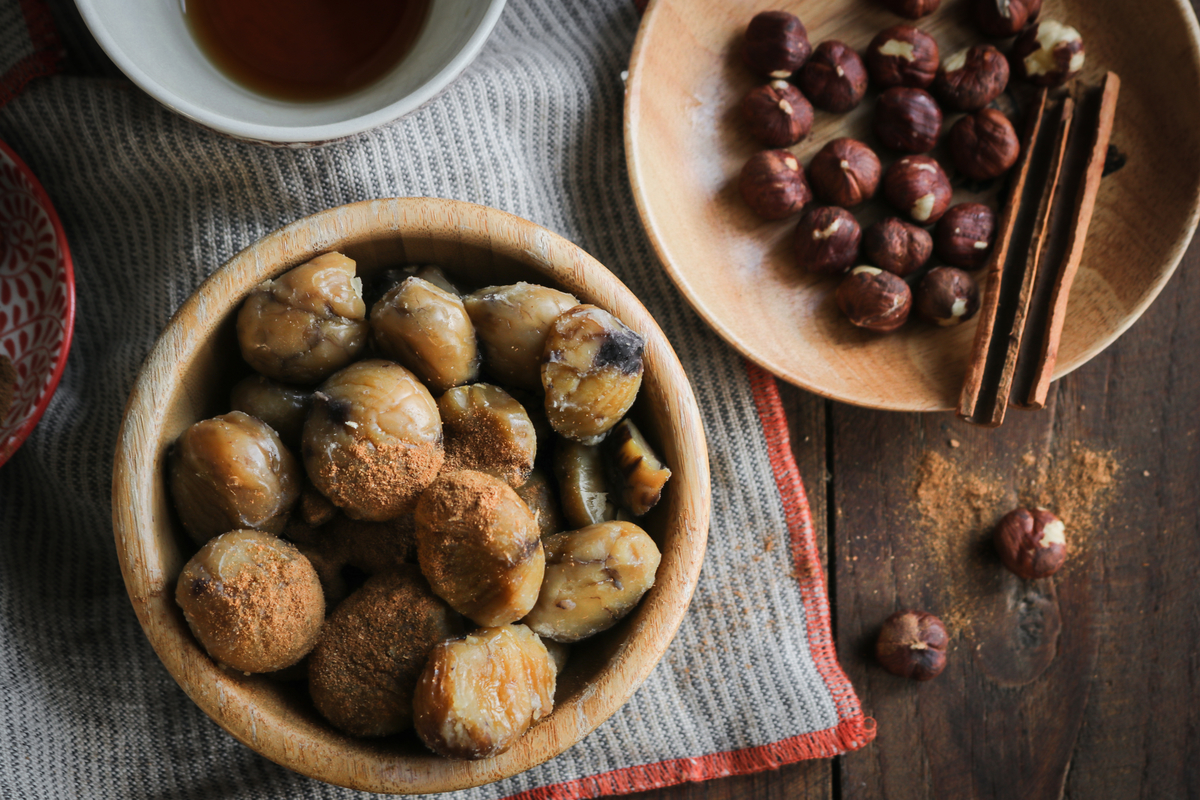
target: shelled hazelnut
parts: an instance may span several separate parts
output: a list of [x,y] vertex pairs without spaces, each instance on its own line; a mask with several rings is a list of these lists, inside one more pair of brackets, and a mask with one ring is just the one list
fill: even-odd
[[758,214],[768,220],[781,220],[799,212],[813,197],[798,160],[788,150],[769,150],[758,153],[750,158],[742,169],[739,180],[739,188],[745,202]]
[[895,14],[911,19],[918,19],[933,13],[939,8],[941,0],[883,0],[883,5]]
[[866,91],[868,78],[865,66],[857,53],[847,45],[839,41],[830,40],[820,43],[800,72],[800,87],[813,105],[824,110],[839,113],[850,111],[860,103]]
[[876,646],[876,657],[880,664],[888,671],[901,677],[922,681],[937,677],[944,670],[946,663],[946,649],[949,639],[945,626],[939,618],[926,612],[915,610],[902,610],[891,615],[883,624]]
[[874,132],[883,144],[890,149],[907,153],[924,153],[936,146],[942,123],[942,113],[933,97],[923,89],[907,87],[893,87],[883,92],[877,100],[874,122]]
[[965,271],[952,267],[936,267],[928,272],[918,285],[914,295],[913,307],[916,312],[922,319],[943,327],[955,326],[973,317],[979,308],[979,293],[975,282]]
[[838,138],[826,144],[813,158],[808,167],[808,177],[815,194],[823,201],[845,208],[853,207],[874,196],[881,176],[881,164],[873,150],[862,142],[849,138]]
[[855,267],[839,286],[836,295],[836,300],[840,309],[854,325],[876,332],[885,333],[893,331],[902,326],[907,319],[912,305],[912,294],[907,284],[897,275],[866,265]]
[[1042,0],[976,0],[974,9],[976,25],[983,34],[996,37],[1010,37],[1016,35],[1028,24],[1036,20],[1042,5]]
[[1066,555],[1065,524],[1050,511],[1040,508],[1031,509],[1017,508],[1003,518],[994,533],[994,542],[1001,559],[1007,568],[1018,576],[1028,580],[1050,577],[1065,564]]
[[957,111],[973,111],[985,107],[1003,92],[1007,86],[1010,72],[1007,60],[994,46],[983,44],[964,49],[947,59],[938,70],[931,90],[947,109]]
[[775,80],[768,84],[755,88],[747,94],[741,105],[742,115],[752,135],[765,145],[777,148],[792,146],[802,140],[811,130],[813,122],[813,107],[799,90],[785,80]]
[[1039,86],[1053,87],[1060,86],[1076,76],[1083,68],[1085,61],[1084,47],[1081,36],[1076,29],[1053,20],[1045,20],[1029,26],[1022,31],[1014,43],[1010,56],[1013,73],[1019,78],[1025,79]]
[[975,113],[964,116],[952,127],[949,136],[949,148],[952,161],[957,171],[970,178],[977,180],[984,180],[998,177],[1014,165],[1020,153],[1020,142],[1010,120],[998,111],[989,107]]
[[747,26],[742,47],[743,60],[750,69],[765,77],[786,79],[803,66],[812,52],[805,27],[797,17],[785,11],[766,11],[756,15]]
[[863,234],[863,249],[867,259],[879,268],[903,278],[915,272],[925,265],[933,251],[933,237],[924,229],[895,217],[887,217],[870,226]]
[[905,86],[925,89],[932,83],[937,72],[940,58],[938,45],[930,35],[910,25],[900,24],[881,31],[868,46],[865,58],[871,81],[879,88],[889,88],[895,86]]
[[935,229],[934,242],[938,255],[951,265],[964,269],[975,269],[985,265],[991,253],[995,232],[995,215],[991,208],[979,203],[962,203],[950,208],[938,222]]
[[894,162],[886,171],[883,180],[884,196],[892,205],[908,214],[912,220],[920,224],[933,224],[948,210],[952,194],[952,187],[944,171],[935,159],[922,155],[912,155]]
[[847,271],[858,260],[858,251],[861,240],[861,230],[853,215],[843,208],[831,206],[821,206],[810,209],[801,219],[794,233],[794,250],[797,266],[810,273],[821,275],[835,275]]

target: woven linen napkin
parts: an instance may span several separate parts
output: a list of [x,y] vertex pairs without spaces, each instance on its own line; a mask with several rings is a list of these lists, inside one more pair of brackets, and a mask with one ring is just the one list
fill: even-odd
[[[630,0],[511,0],[480,57],[449,90],[404,120],[337,144],[300,150],[242,144],[206,131],[167,111],[124,79],[67,73],[32,81],[0,110],[0,134],[43,181],[64,222],[76,265],[78,312],[74,345],[59,390],[38,428],[0,473],[0,783],[0,797],[343,798],[356,794],[302,777],[257,756],[220,730],[175,685],[142,635],[124,590],[113,548],[110,509],[111,460],[124,403],[144,358],[172,312],[222,262],[269,231],[318,210],[362,199],[407,195],[456,198],[497,207],[541,224],[582,246],[629,284],[666,331],[692,381],[704,416],[711,456],[713,518],[706,562],[689,612],[664,659],[630,702],[586,739],[557,758],[517,777],[455,795],[463,799],[592,797],[758,770],[861,747],[874,732],[835,657],[821,562],[774,381],[742,360],[701,322],[659,268],[641,228],[626,177],[622,135],[623,73],[639,19]],[[30,47],[29,28],[7,22],[28,19],[35,0],[0,0],[0,55]],[[73,64],[88,63],[72,49],[95,46],[70,25],[69,3],[54,9]]]

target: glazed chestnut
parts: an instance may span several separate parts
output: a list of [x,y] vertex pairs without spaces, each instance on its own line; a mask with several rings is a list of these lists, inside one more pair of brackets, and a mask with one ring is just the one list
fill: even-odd
[[1036,20],[1042,5],[1042,0],[975,0],[975,17],[976,25],[983,34],[996,37],[1008,37],[1016,35],[1028,24]]
[[195,423],[180,435],[169,455],[169,483],[172,499],[184,528],[196,543],[203,544],[213,537],[234,529],[254,529],[277,533],[281,532],[289,514],[299,497],[302,484],[302,473],[296,460],[283,444],[276,432],[263,422],[240,411],[234,411],[224,415]]
[[939,8],[941,0],[883,0],[883,5],[896,14],[911,19],[918,19],[933,13]]
[[973,317],[979,308],[979,293],[975,281],[965,271],[952,267],[936,267],[928,272],[922,279],[914,293],[913,308],[922,319],[943,327],[955,326]]
[[876,646],[876,657],[880,664],[888,671],[901,677],[922,681],[933,679],[944,670],[946,663],[946,649],[949,638],[945,627],[941,620],[932,614],[915,610],[903,610],[895,613],[884,622]]
[[478,380],[480,370],[480,359],[473,325],[459,297],[421,278],[410,277],[388,291],[370,310],[370,324],[375,343],[383,355],[398,362],[418,376],[434,393],[439,394],[453,387]]
[[557,491],[551,477],[540,469],[534,468],[527,479],[516,491],[518,495],[528,506],[536,521],[541,537],[568,530],[568,526],[562,512]]
[[610,473],[612,485],[618,488],[616,494],[621,507],[636,517],[644,515],[659,502],[663,490],[672,472],[664,465],[635,424],[627,419],[621,422],[604,441],[603,447]]
[[791,146],[802,140],[811,130],[813,122],[813,107],[799,90],[785,80],[775,80],[769,84],[755,88],[746,95],[741,106],[742,115],[751,133],[761,142],[769,147],[778,148]]
[[615,494],[610,487],[602,453],[599,445],[587,445],[566,439],[559,439],[555,450],[554,469],[559,488],[563,513],[570,529],[576,529],[616,518]]
[[304,423],[311,405],[312,394],[310,390],[292,386],[272,380],[260,374],[254,374],[236,383],[231,391],[230,402],[232,410],[243,412],[264,422],[277,432],[286,446],[298,449]]
[[838,307],[854,325],[879,333],[891,332],[902,326],[908,317],[912,302],[911,290],[900,277],[871,266],[857,266],[839,285],[836,295]]
[[353,518],[381,522],[411,510],[418,494],[435,478],[444,460],[441,423],[437,405],[428,390],[411,372],[395,363],[377,359],[357,362],[330,377],[314,395],[314,404],[304,428],[303,443],[304,463],[311,482],[328,498]]
[[844,43],[832,40],[820,43],[800,73],[800,86],[805,95],[815,107],[831,112],[844,113],[856,107],[861,101],[867,88],[868,78],[865,66],[856,52]]
[[642,381],[645,340],[610,313],[593,305],[579,305],[561,315],[555,322],[546,341],[542,367],[542,381],[545,392],[545,411],[551,425],[560,436],[586,443],[595,443],[624,417],[635,400]]
[[786,150],[767,150],[754,155],[744,165],[739,178],[739,189],[744,200],[755,213],[768,220],[784,219],[802,210],[812,200],[812,193],[799,162],[793,154]]
[[922,225],[935,223],[949,207],[953,191],[950,182],[937,160],[923,155],[915,155],[899,159],[888,168],[883,179],[883,193],[889,203],[907,214],[915,222]]
[[994,531],[994,542],[1001,559],[1007,568],[1019,577],[1029,580],[1044,578],[1053,575],[1064,565],[1066,556],[1065,524],[1050,511],[1040,508],[1031,509],[1017,508],[1005,516]]
[[990,257],[995,233],[995,215],[991,208],[979,203],[962,203],[950,208],[937,224],[934,237],[935,245],[938,255],[949,264],[964,269],[976,269],[985,265]]
[[933,81],[939,65],[939,48],[933,37],[910,25],[900,24],[884,30],[877,34],[868,47],[865,59],[871,81],[876,87],[885,88],[900,86],[926,89]]
[[743,62],[756,73],[765,77],[787,79],[807,61],[812,51],[805,27],[797,17],[785,11],[766,11],[756,15],[747,26],[742,45]]
[[816,195],[826,203],[845,208],[853,207],[874,196],[880,179],[881,167],[878,157],[865,143],[849,138],[839,138],[828,143],[814,156],[808,167],[809,181]]
[[863,234],[863,251],[869,261],[879,268],[903,278],[915,272],[925,265],[933,251],[933,238],[926,230],[895,217],[887,217],[869,227]]
[[237,318],[237,334],[243,358],[257,371],[275,380],[305,385],[315,384],[356,359],[365,347],[369,331],[361,282],[356,276],[356,262],[337,252],[319,256],[273,280],[266,281],[255,288],[242,305]]
[[443,426],[446,470],[471,469],[495,475],[515,488],[524,483],[533,467],[536,456],[537,439],[533,424],[524,407],[500,387],[481,383],[451,389],[437,399],[437,403]]
[[972,114],[965,115],[952,127],[948,138],[951,158],[956,170],[967,177],[977,180],[984,180],[999,177],[1015,164],[1020,154],[1020,142],[1012,124],[1005,115],[994,109],[986,108]]
[[1010,72],[1007,60],[995,47],[986,44],[973,46],[958,52],[945,61],[938,70],[932,88],[934,94],[947,109],[955,111],[973,111],[984,108],[1001,94],[1007,86]]
[[1025,79],[1039,86],[1053,87],[1060,86],[1076,76],[1083,68],[1085,61],[1084,46],[1079,32],[1074,28],[1052,20],[1045,20],[1029,26],[1022,31],[1014,43],[1010,56],[1013,73],[1019,78]]
[[566,310],[579,304],[573,295],[540,285],[520,282],[512,285],[485,287],[463,298],[464,306],[475,329],[484,357],[484,366],[499,384],[532,390],[541,391],[540,366],[547,335],[553,322]]
[[289,667],[305,656],[316,644],[324,618],[324,597],[315,569],[294,545],[266,532],[235,529],[211,540],[187,562],[178,579],[175,597],[193,634],[214,660],[247,673],[271,672]]
[[883,144],[890,149],[907,153],[924,153],[936,146],[942,123],[942,113],[933,97],[922,89],[906,87],[893,87],[883,92],[878,98],[874,118],[874,132]]
[[797,266],[807,272],[819,275],[834,275],[844,273],[857,261],[861,235],[861,229],[853,215],[845,209],[833,206],[818,206],[808,211],[800,220],[794,233],[794,250]]

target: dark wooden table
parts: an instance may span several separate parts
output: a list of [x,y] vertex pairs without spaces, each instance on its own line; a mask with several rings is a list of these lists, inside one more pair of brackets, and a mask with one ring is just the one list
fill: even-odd
[[[1011,411],[1003,428],[983,431],[960,422],[951,414],[902,414],[871,411],[827,401],[781,383],[797,459],[826,551],[838,652],[868,714],[878,721],[877,741],[845,757],[637,795],[640,800],[725,800],[729,798],[960,800],[964,798],[1180,798],[1200,796],[1200,419],[1200,241],[1195,241],[1162,294],[1140,320],[1110,348],[1053,387],[1049,406],[1041,412]],[[987,543],[985,529],[1015,501],[1036,502],[1041,497],[1071,506],[1077,539],[1067,568],[1052,579],[1028,584],[1005,574]],[[945,673],[921,685],[893,677],[875,665],[871,650],[879,625],[892,611],[907,605],[954,617],[957,630]],[[979,507],[978,524],[967,525],[961,549],[947,548],[949,531],[934,531],[916,496],[930,452],[948,461],[962,480],[963,503]],[[1111,483],[1096,490],[1083,479],[1090,467],[1103,476],[1112,464],[1119,465]]]

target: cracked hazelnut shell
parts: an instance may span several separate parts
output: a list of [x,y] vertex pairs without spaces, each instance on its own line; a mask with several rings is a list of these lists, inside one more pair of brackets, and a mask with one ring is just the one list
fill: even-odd
[[946,663],[946,649],[949,637],[944,625],[938,617],[919,610],[901,610],[893,614],[884,622],[876,643],[876,657],[880,664],[888,671],[901,677],[922,681],[933,679],[944,670]]
[[879,268],[903,278],[915,272],[925,265],[933,252],[933,237],[924,229],[895,217],[887,217],[870,226],[863,234],[863,251],[869,261]]
[[960,51],[946,60],[938,70],[931,89],[934,94],[947,109],[955,111],[974,111],[985,107],[1005,91],[1011,73],[1007,60],[993,45],[981,44]]
[[1064,565],[1067,554],[1064,523],[1049,510],[1038,508],[1016,508],[1004,517],[994,531],[994,543],[1002,561],[1009,570],[1020,577],[1029,580],[1044,578],[1053,575]]
[[964,116],[952,127],[948,138],[951,158],[956,170],[967,177],[977,180],[984,180],[999,177],[1016,163],[1020,153],[1020,142],[1012,124],[1005,115],[994,109],[986,108],[975,113]]
[[883,5],[895,14],[911,19],[918,19],[933,13],[939,8],[941,0],[883,0]]
[[955,326],[973,317],[979,308],[979,292],[975,281],[965,271],[952,267],[935,267],[924,276],[914,292],[913,308],[922,319],[942,327]]
[[1036,20],[1042,5],[1042,0],[975,0],[974,16],[977,27],[985,35],[996,37],[1010,37],[1016,35],[1028,24]]
[[888,202],[906,214],[915,222],[922,225],[935,223],[949,208],[952,195],[952,188],[948,177],[935,159],[924,155],[913,155],[897,160],[886,170],[883,180],[883,193]]
[[933,97],[923,89],[907,87],[894,87],[882,92],[877,101],[874,120],[874,132],[881,142],[890,149],[906,153],[925,153],[936,146],[942,123],[942,113]]
[[991,208],[979,203],[961,203],[950,208],[938,222],[935,229],[934,242],[938,255],[950,265],[964,269],[976,269],[985,265],[991,255],[995,233],[995,214]]
[[777,80],[751,90],[743,100],[741,107],[742,114],[752,135],[766,146],[777,148],[787,147],[797,143],[807,136],[813,125],[813,107],[799,90],[785,80]]
[[865,65],[857,53],[845,43],[830,39],[818,45],[800,73],[800,86],[805,95],[815,107],[831,112],[844,113],[856,107],[862,100],[868,84],[868,77]]
[[856,263],[861,239],[861,230],[853,215],[843,208],[832,206],[820,206],[812,209],[801,218],[794,233],[794,250],[797,266],[807,272],[820,275],[835,275],[845,272]]
[[880,89],[898,86],[926,88],[932,83],[938,70],[940,54],[937,43],[930,35],[910,25],[901,24],[881,31],[868,46],[865,59],[871,82]]
[[768,220],[784,219],[801,211],[812,199],[812,193],[799,162],[793,154],[786,150],[767,150],[754,155],[744,165],[739,177],[739,189],[744,200],[755,213]]
[[848,138],[839,138],[828,143],[814,156],[808,167],[809,182],[816,195],[824,202],[846,208],[853,207],[874,196],[881,178],[881,165],[878,157],[870,147],[859,141]]
[[764,77],[786,79],[803,66],[812,52],[805,27],[797,17],[785,11],[766,11],[756,15],[748,25],[743,39],[742,50],[743,61],[750,69]]
[[908,318],[912,303],[912,294],[907,284],[899,277],[871,266],[859,266],[854,268],[838,287],[836,298],[839,308],[854,325],[871,331],[883,333],[894,331],[903,325]]
[[1060,86],[1076,76],[1084,68],[1085,54],[1082,38],[1076,29],[1053,20],[1045,20],[1029,26],[1022,31],[1015,41],[1010,54],[1010,61],[1013,74],[1038,86],[1053,87]]

